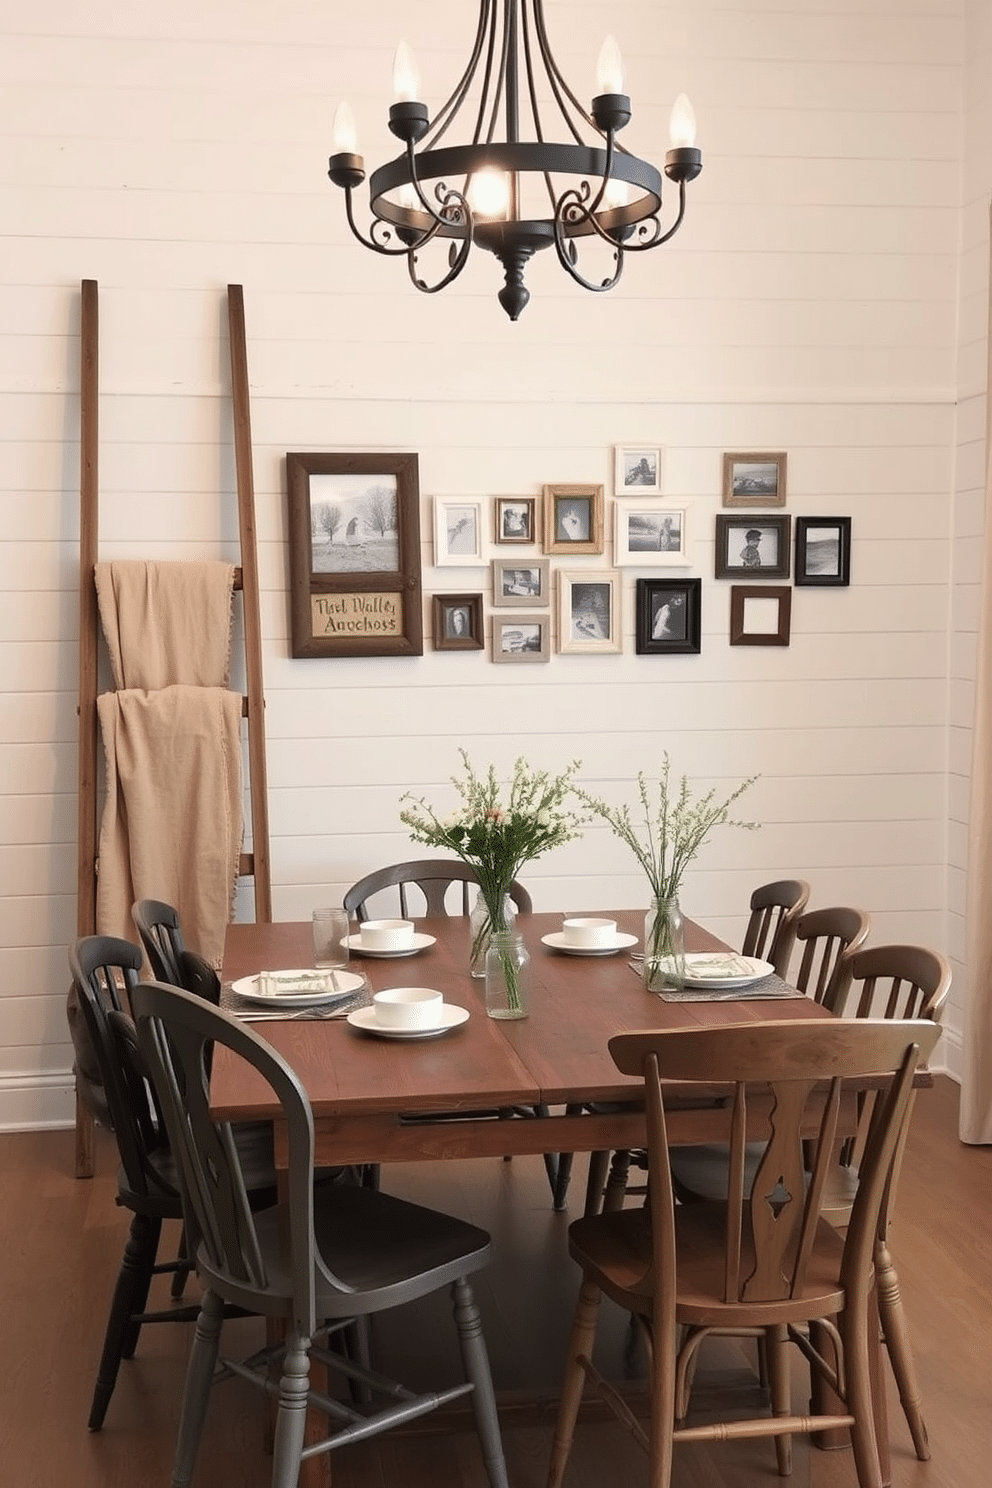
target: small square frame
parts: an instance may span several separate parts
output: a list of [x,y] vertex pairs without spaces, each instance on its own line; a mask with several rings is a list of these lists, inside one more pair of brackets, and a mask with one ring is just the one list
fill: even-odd
[[485,542],[484,507],[482,499],[459,497],[434,497],[434,566],[472,567],[484,565],[486,560],[483,552]]
[[543,614],[494,614],[492,618],[492,659],[494,663],[513,664],[545,663],[550,660],[550,611]]
[[433,648],[437,651],[475,650],[482,649],[484,645],[483,612],[482,593],[464,594],[442,594],[432,596],[432,618]]
[[536,498],[530,497],[496,496],[494,500],[494,539],[497,544],[534,544],[538,539],[536,524]]
[[731,590],[730,646],[786,646],[790,645],[792,588],[787,586],[734,585]]
[[765,508],[786,505],[787,453],[726,453],[723,457],[723,506],[739,508]]
[[547,607],[550,602],[550,565],[548,559],[493,559],[493,605],[500,607]]
[[795,542],[795,581],[796,586],[847,587],[850,583],[851,517],[811,517],[803,516],[796,519]]
[[636,654],[643,655],[699,654],[701,650],[701,579],[642,578],[636,581],[635,609]]
[[544,549],[546,553],[559,555],[600,554],[604,553],[604,489],[602,485],[545,485],[543,495]]
[[576,571],[560,571],[558,575],[559,595],[559,624],[558,651],[564,654],[595,654],[620,652],[622,648],[621,617],[621,574],[615,570],[584,569]]
[[658,500],[632,498],[627,501],[614,503],[614,561],[616,565],[643,567],[682,567],[690,564],[687,548],[688,536],[688,507],[675,507]]
[[765,578],[788,579],[790,572],[791,550],[791,516],[762,514],[749,517],[716,514],[715,578],[744,578],[750,580]]
[[614,492],[615,496],[641,496],[662,493],[662,448],[654,446],[619,446],[615,448]]

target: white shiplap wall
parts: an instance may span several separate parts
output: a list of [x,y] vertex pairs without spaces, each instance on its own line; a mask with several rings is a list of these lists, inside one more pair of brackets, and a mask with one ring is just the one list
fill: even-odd
[[[339,198],[324,178],[334,103],[346,93],[357,111],[367,159],[383,159],[392,47],[404,33],[418,52],[428,103],[438,104],[467,47],[472,7],[451,0],[345,8],[301,0],[200,0],[161,7],[43,0],[0,21],[0,325],[0,480],[5,518],[0,560],[0,944],[4,1013],[0,1043],[0,1126],[70,1119],[65,948],[74,931],[79,280],[101,284],[101,556],[235,556],[236,525],[224,286],[245,285],[261,568],[275,915],[294,918],[409,846],[396,815],[403,789],[441,791],[463,743],[477,760],[508,764],[516,752],[554,768],[576,754],[593,789],[616,792],[664,749],[704,787],[761,774],[746,804],[763,831],[725,834],[706,849],[685,886],[686,909],[736,939],[752,885],[787,872],[810,878],[817,903],[856,902],[873,911],[877,939],[913,938],[946,947],[964,771],[952,728],[952,802],[948,808],[948,722],[960,724],[959,675],[948,666],[953,564],[970,562],[969,490],[954,413],[960,368],[956,324],[963,83],[975,136],[989,108],[987,5],[953,0],[667,4],[548,0],[550,34],[577,92],[589,91],[602,32],[617,31],[636,108],[627,143],[655,160],[665,154],[669,103],[683,86],[695,102],[706,163],[682,230],[669,247],[632,261],[613,296],[591,297],[566,282],[548,254],[527,271],[533,301],[514,327],[498,309],[496,264],[479,259],[444,296],[417,296],[402,268],[367,255],[347,235]],[[702,655],[660,659],[633,655],[633,570],[625,570],[624,653],[517,670],[472,653],[364,661],[289,659],[283,455],[290,449],[416,450],[420,455],[425,613],[432,593],[488,588],[488,571],[432,567],[431,497],[536,492],[549,481],[610,481],[617,442],[665,445],[665,493],[691,503],[694,571],[704,578]],[[796,590],[789,649],[728,647],[729,584],[711,579],[724,450],[787,450],[790,512],[854,517],[853,585],[845,591]],[[643,903],[643,884],[605,833],[596,831],[527,874],[541,909]],[[981,299],[978,201],[989,177],[987,146],[966,201],[965,277]]]

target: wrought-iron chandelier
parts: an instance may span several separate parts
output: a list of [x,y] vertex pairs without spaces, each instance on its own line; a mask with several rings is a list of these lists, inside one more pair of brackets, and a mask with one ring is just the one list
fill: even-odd
[[[424,293],[437,293],[459,277],[474,242],[495,255],[503,266],[506,281],[497,298],[514,322],[531,298],[522,280],[532,254],[553,244],[562,267],[580,286],[595,293],[612,289],[620,279],[626,254],[655,248],[669,240],[684,220],[687,184],[699,174],[703,162],[694,142],[695,122],[689,100],[680,94],[672,111],[672,146],[666,154],[664,173],[679,189],[676,220],[665,231],[661,221],[662,179],[656,167],[623,149],[615,137],[631,119],[630,99],[623,92],[622,63],[616,41],[608,36],[599,57],[598,91],[587,114],[560,72],[547,39],[543,0],[481,0],[474,44],[464,74],[431,123],[407,45],[398,45],[393,75],[397,100],[389,109],[389,128],[406,150],[373,172],[370,181],[371,228],[365,236],[355,222],[352,194],[366,177],[350,106],[342,102],[336,112],[328,177],[344,190],[348,223],[361,244],[382,255],[406,257],[412,283]],[[582,239],[604,243],[608,270],[597,278],[585,276],[578,265]],[[419,255],[433,241],[450,242],[437,279],[427,282]],[[473,119],[469,144],[441,144],[463,109]],[[550,99],[565,143],[548,140],[539,108]]]

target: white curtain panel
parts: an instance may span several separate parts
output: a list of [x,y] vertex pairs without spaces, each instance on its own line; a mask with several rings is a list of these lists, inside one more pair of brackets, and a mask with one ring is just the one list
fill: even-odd
[[989,368],[986,389],[985,508],[983,569],[972,753],[967,922],[967,965],[969,969],[970,994],[965,1034],[960,1126],[961,1140],[974,1144],[992,1144],[992,777],[992,601],[992,264],[990,260],[989,317],[987,353]]

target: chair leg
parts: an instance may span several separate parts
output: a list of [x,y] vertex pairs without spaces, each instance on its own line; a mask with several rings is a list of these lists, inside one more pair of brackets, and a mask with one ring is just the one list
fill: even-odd
[[[772,1414],[779,1417],[791,1415],[791,1392],[786,1327],[779,1325],[766,1328],[764,1339],[764,1354],[768,1377]],[[792,1444],[791,1435],[787,1433],[775,1437],[775,1443],[779,1476],[788,1476],[792,1470]]]
[[272,1488],[297,1488],[305,1439],[310,1360],[309,1355],[310,1339],[294,1329],[288,1334],[279,1389],[279,1406],[276,1424],[271,1482]]
[[867,1329],[877,1323],[874,1306],[849,1306],[839,1321],[842,1333],[846,1378],[847,1410],[854,1419],[850,1431],[859,1488],[882,1488],[882,1475],[880,1466],[873,1405],[872,1376]]
[[187,1488],[191,1481],[217,1359],[224,1308],[223,1300],[208,1289],[203,1296],[187,1370],[171,1488]]
[[883,1334],[897,1385],[900,1400],[911,1434],[917,1457],[920,1461],[929,1460],[931,1455],[927,1430],[922,1411],[922,1402],[902,1304],[898,1278],[888,1246],[881,1240],[875,1246],[875,1270],[878,1304]]
[[602,1206],[609,1165],[610,1155],[609,1151],[594,1151],[589,1154],[589,1162],[584,1216],[588,1217],[599,1213]]
[[492,1488],[508,1488],[508,1480],[489,1361],[482,1332],[480,1313],[470,1284],[463,1277],[452,1285],[455,1318],[466,1377],[473,1385],[472,1402],[487,1474]]
[[161,1221],[135,1214],[132,1221],[112,1301],[87,1427],[93,1432],[101,1428],[114,1390],[121,1360],[133,1356],[140,1332],[140,1324],[133,1323],[132,1318],[144,1309],[150,1286],[161,1230]]
[[170,1294],[173,1300],[179,1300],[183,1296],[186,1283],[193,1270],[192,1264],[188,1259],[185,1225],[181,1233],[177,1257],[176,1269],[171,1283]]
[[579,1358],[591,1358],[596,1334],[601,1294],[594,1282],[583,1280],[574,1317],[553,1440],[547,1488],[560,1488],[570,1452],[586,1376]]

